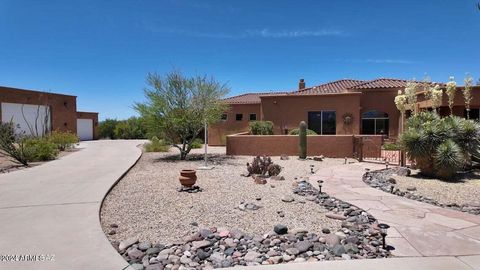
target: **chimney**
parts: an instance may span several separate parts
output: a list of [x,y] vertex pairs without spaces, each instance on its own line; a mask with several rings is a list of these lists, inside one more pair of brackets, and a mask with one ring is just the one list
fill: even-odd
[[305,83],[304,79],[300,79],[299,84],[299,90],[302,89],[306,88],[305,87]]

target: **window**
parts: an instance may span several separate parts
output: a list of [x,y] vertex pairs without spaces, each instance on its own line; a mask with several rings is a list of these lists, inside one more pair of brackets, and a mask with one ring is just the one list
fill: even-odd
[[314,131],[318,134],[325,135],[336,135],[336,111],[319,111],[317,112],[308,112],[308,128]]
[[221,120],[224,121],[226,121],[228,117],[227,118],[227,114],[222,114],[221,116]]
[[243,117],[243,114],[236,114],[236,121],[242,121]]
[[256,121],[257,119],[257,115],[254,113],[253,113],[249,115],[249,120],[252,121]]
[[371,135],[388,135],[389,131],[389,121],[388,114],[380,111],[372,110],[373,111],[368,111],[362,114],[362,134]]
[[[471,110],[470,108],[469,115],[469,119],[473,120],[480,121],[480,109],[476,108],[472,108]],[[464,110],[464,117],[467,118],[467,112],[468,111]]]

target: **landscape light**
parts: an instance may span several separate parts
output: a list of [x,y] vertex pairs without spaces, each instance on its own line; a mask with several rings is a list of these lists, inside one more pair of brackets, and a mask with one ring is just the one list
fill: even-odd
[[322,193],[322,188],[323,180],[319,180],[317,181],[319,188],[319,193]]
[[382,223],[378,224],[379,229],[380,227],[380,233],[383,239],[383,249],[386,249],[386,241],[385,239],[387,235],[387,230],[391,227],[387,224]]

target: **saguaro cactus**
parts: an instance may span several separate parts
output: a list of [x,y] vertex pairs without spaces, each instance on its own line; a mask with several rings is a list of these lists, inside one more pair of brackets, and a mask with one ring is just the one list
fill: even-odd
[[302,159],[306,159],[307,155],[307,126],[305,122],[303,121],[301,121],[299,125],[299,158]]

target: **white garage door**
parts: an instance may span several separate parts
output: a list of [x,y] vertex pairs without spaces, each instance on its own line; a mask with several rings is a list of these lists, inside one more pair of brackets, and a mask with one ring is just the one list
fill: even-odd
[[77,134],[79,137],[81,141],[92,140],[93,140],[93,120],[91,119],[77,119]]
[[50,108],[48,106],[38,105],[33,105],[13,103],[1,103],[2,122],[8,122],[12,121],[19,126],[16,133],[23,132],[27,135],[41,136],[49,132],[51,129]]

